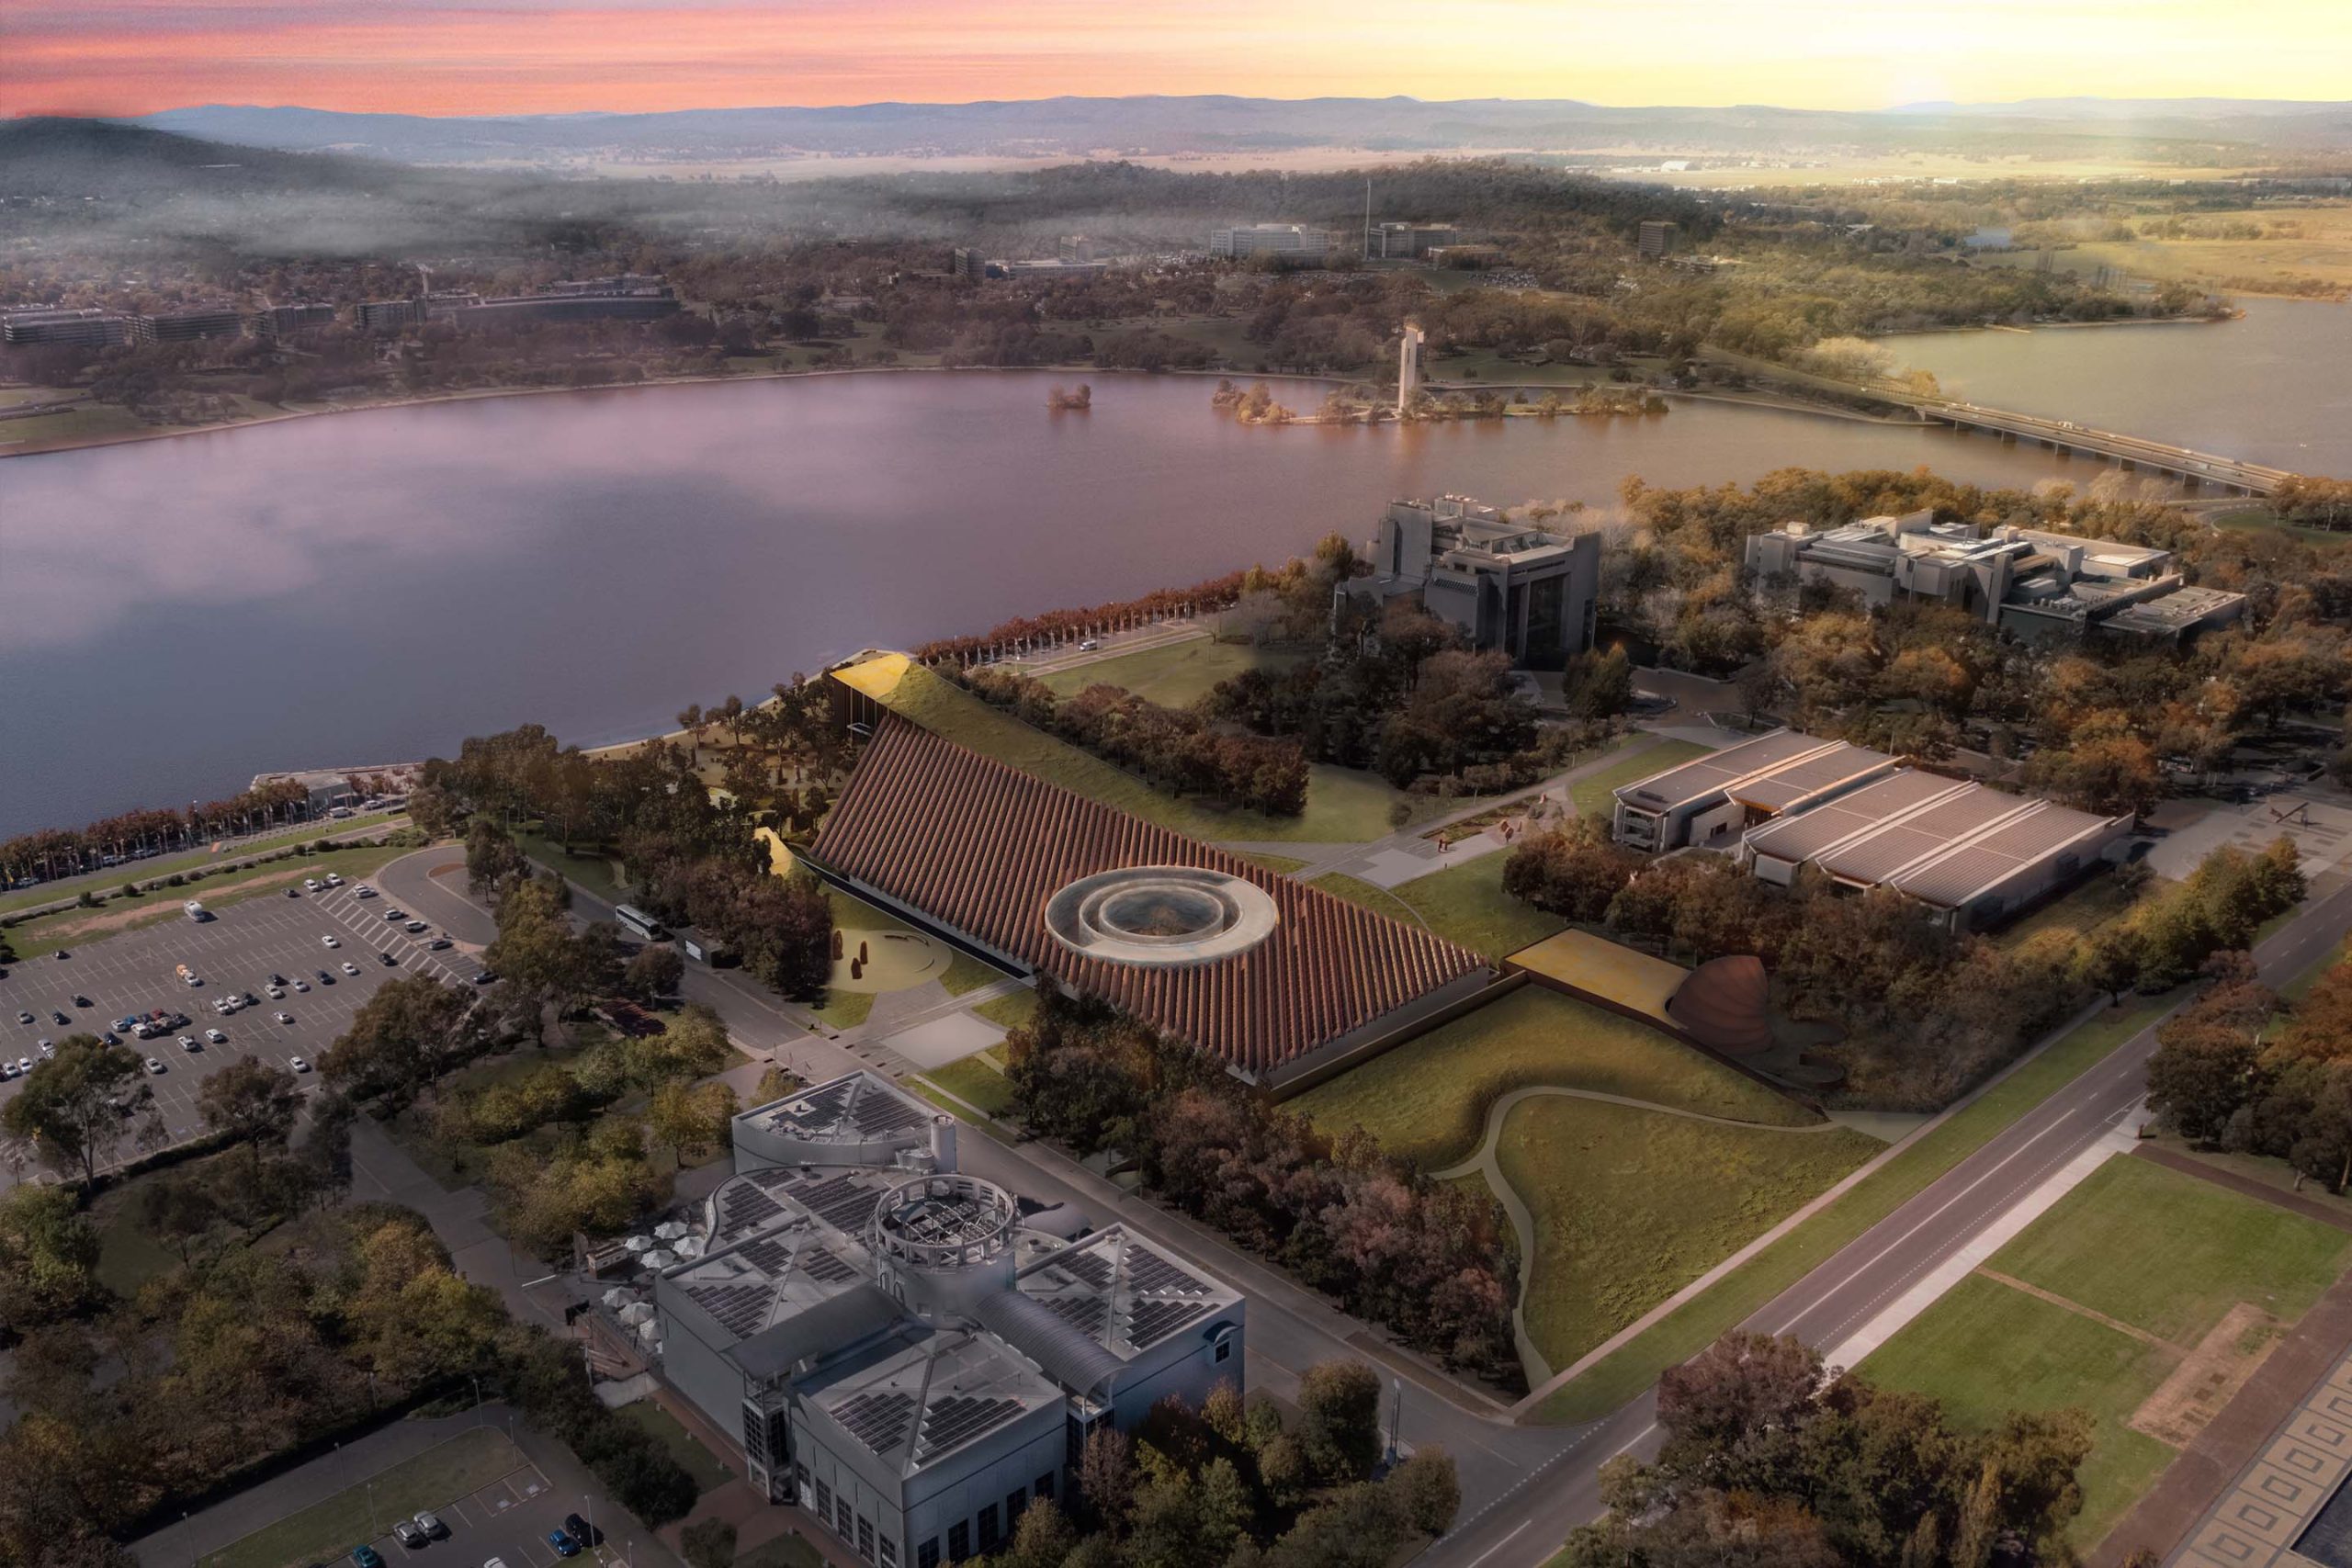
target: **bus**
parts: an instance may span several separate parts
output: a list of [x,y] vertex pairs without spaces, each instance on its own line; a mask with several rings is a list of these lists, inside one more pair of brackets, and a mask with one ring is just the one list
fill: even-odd
[[622,903],[615,908],[615,917],[617,923],[626,930],[649,942],[665,941],[670,934],[667,930],[650,916],[632,906]]

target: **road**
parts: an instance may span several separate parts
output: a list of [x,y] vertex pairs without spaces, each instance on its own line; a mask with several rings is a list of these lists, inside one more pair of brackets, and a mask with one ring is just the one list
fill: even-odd
[[[2144,1066],[2156,1043],[2153,1023],[1993,1139],[1747,1320],[1748,1330],[1794,1334],[1818,1348],[1837,1346],[2139,1108],[2144,1095]],[[1656,1436],[1653,1396],[1646,1394],[1602,1421],[1562,1433],[1568,1444],[1499,1505],[1482,1513],[1466,1506],[1462,1523],[1418,1561],[1423,1568],[1529,1568],[1546,1560],[1572,1529],[1601,1514],[1597,1472],[1601,1463],[1622,1451],[1649,1452]],[[2255,950],[2264,979],[2278,984],[2318,963],[2352,925],[2352,886],[2322,897]]]
[[[2153,1023],[2011,1125],[1756,1314],[1744,1327],[1795,1335],[1824,1349],[1839,1345],[2109,1132],[2130,1120],[2143,1100],[2145,1062],[2156,1046]],[[1464,1498],[1460,1524],[1419,1560],[1430,1568],[1533,1568],[1549,1558],[1572,1529],[1600,1515],[1598,1469],[1619,1452],[1648,1452],[1657,1434],[1648,1393],[1600,1421],[1567,1428],[1513,1425],[1502,1409],[1444,1390],[1441,1379],[1400,1378],[1401,1437],[1409,1446],[1441,1444],[1457,1459]],[[1044,1201],[1070,1201],[1099,1224],[1117,1220],[1238,1282],[1250,1294],[1247,1369],[1250,1386],[1290,1393],[1306,1365],[1334,1356],[1383,1356],[1361,1325],[1201,1228],[1136,1200],[1038,1145],[1010,1146],[973,1134],[960,1143],[961,1164],[972,1173]],[[782,1056],[802,1071],[828,1075],[871,1062],[809,1030],[808,1016],[737,973],[688,965],[684,995],[716,1008],[740,1044]],[[2352,926],[2352,885],[2325,893],[2255,950],[2264,978],[2278,984],[2316,964]],[[488,928],[488,917],[461,894],[462,881],[428,879],[425,868],[458,858],[447,847],[393,862],[378,878],[385,892],[462,939]],[[575,914],[604,919],[609,908],[575,886]]]

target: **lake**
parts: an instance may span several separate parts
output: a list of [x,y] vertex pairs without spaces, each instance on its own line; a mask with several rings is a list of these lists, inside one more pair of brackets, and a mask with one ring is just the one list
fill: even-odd
[[1048,414],[1046,375],[984,372],[856,376],[654,388],[420,405],[0,462],[0,835],[233,792],[264,769],[364,765],[451,752],[461,738],[534,720],[584,746],[663,730],[686,702],[763,694],[773,682],[865,646],[902,646],[1050,607],[1104,602],[1295,555],[1332,529],[1363,540],[1387,499],[1453,491],[1508,504],[1539,497],[1610,504],[1628,474],[1667,486],[1750,479],[1778,467],[1937,468],[1959,479],[2024,486],[2053,473],[2086,479],[2099,465],[1941,432],[1697,401],[1650,420],[1521,420],[1397,428],[1241,428],[1207,406],[1213,381],[1099,377],[1091,414]]
[[2352,478],[2352,304],[2247,298],[2242,321],[2206,324],[2173,323],[1913,333],[1885,340],[1903,366],[1934,371],[1946,393],[1984,405],[2062,419],[2296,472]]

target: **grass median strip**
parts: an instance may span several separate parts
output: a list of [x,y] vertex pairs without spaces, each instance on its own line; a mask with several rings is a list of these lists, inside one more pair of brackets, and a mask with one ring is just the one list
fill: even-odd
[[2079,1075],[2095,1066],[2171,1005],[2167,998],[2154,998],[2107,1011],[2072,1032],[1750,1261],[1624,1345],[1537,1406],[1532,1418],[1544,1423],[1572,1423],[1600,1418],[1636,1397],[1668,1368],[1680,1363],[1744,1320]]
[[341,1559],[356,1545],[380,1539],[394,1521],[423,1509],[440,1509],[510,1474],[527,1461],[503,1431],[486,1427],[469,1430],[266,1527],[200,1560],[200,1568],[285,1568]]

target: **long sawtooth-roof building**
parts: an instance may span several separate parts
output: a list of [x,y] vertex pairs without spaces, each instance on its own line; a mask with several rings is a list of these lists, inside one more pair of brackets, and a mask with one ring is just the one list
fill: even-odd
[[1073,988],[1102,997],[1161,1031],[1214,1055],[1249,1079],[1289,1088],[1416,1028],[1495,978],[1481,955],[961,746],[894,712],[885,711],[808,857],[838,884],[1021,975],[1046,973]]

